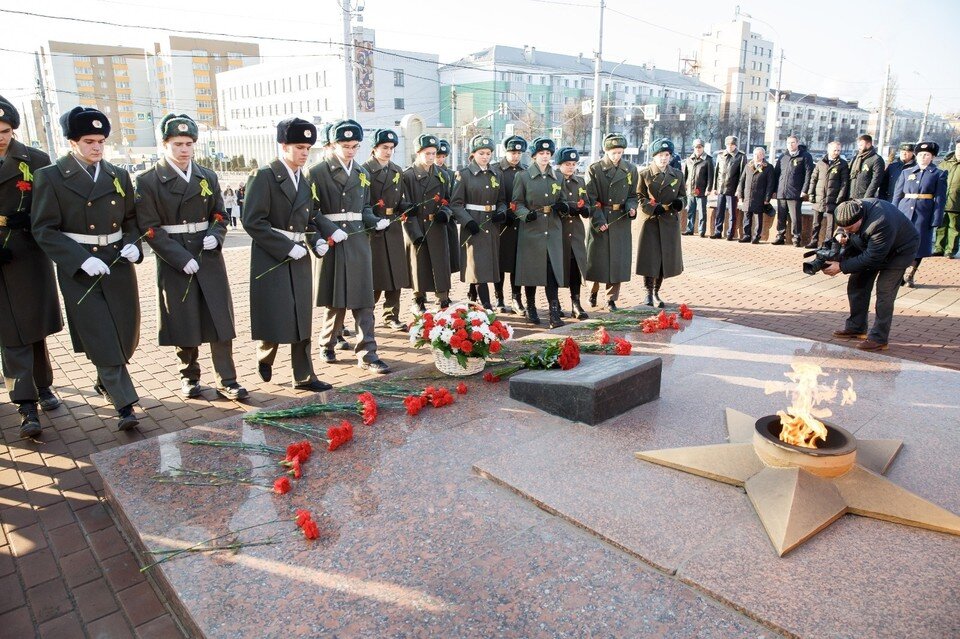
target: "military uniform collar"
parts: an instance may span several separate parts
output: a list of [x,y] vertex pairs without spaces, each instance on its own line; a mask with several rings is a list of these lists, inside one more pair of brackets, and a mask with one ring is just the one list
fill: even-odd
[[370,174],[377,174],[386,169],[391,169],[396,172],[401,172],[400,167],[390,160],[386,165],[381,165],[379,161],[375,158],[370,158],[363,166]]
[[499,167],[503,170],[525,170],[527,167],[521,162],[519,162],[515,165],[511,164],[506,158],[502,158],[499,162]]
[[28,161],[30,158],[29,150],[23,143],[15,139],[10,140],[5,158],[4,163],[12,161],[13,158]]
[[481,171],[490,171],[492,167],[491,164],[488,164],[486,169],[482,169],[475,160],[471,160],[466,168],[474,175],[478,175]]
[[667,171],[671,168],[668,163],[666,168],[662,170],[652,161],[649,165],[649,169],[651,176],[655,176],[664,173],[664,174],[669,172]]
[[423,179],[431,175],[435,175],[437,173],[433,169],[440,170],[435,164],[431,164],[427,169],[424,169],[423,166],[415,162],[412,166],[413,171],[415,176],[418,180]]
[[623,168],[623,159],[621,159],[619,163],[615,163],[607,157],[605,155],[600,161],[601,168],[606,171],[612,168]]
[[727,150],[725,150],[721,153],[726,157],[734,157],[742,153],[739,148],[737,150],[732,153],[731,153]]
[[556,179],[552,166],[548,165],[545,171],[541,172],[537,164],[533,162],[527,169],[528,174],[532,177],[535,178],[541,175],[547,176]]
[[[68,178],[81,174],[82,170],[79,161],[69,152],[57,160],[56,164],[61,173],[64,178]],[[100,170],[105,172],[112,178],[116,178],[116,167],[105,160],[100,160]]]

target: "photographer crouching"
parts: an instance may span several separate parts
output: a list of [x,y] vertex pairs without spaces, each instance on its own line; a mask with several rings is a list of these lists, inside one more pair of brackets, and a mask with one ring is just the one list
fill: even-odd
[[[822,271],[832,277],[842,272],[849,275],[847,290],[850,313],[844,328],[833,333],[836,338],[863,340],[856,347],[865,351],[878,351],[887,349],[896,296],[906,270],[913,263],[920,240],[918,233],[908,218],[889,202],[874,198],[849,200],[839,205],[835,212],[835,223],[842,232],[838,239],[843,250],[839,252],[838,261],[825,261]],[[870,297],[876,281],[875,319],[868,336],[867,325]]]

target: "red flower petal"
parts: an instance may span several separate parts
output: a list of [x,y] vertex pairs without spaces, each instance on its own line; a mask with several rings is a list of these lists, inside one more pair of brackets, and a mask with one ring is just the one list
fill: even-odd
[[278,494],[284,494],[290,491],[291,485],[288,477],[284,476],[275,480],[273,488],[274,492]]

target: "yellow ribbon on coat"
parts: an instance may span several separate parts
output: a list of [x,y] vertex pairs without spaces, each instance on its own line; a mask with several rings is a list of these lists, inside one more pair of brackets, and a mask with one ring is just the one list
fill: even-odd
[[26,163],[21,161],[18,168],[22,174],[24,181],[29,182],[33,182],[33,176],[30,170],[30,167]]
[[214,195],[212,191],[209,187],[208,181],[204,178],[199,182],[201,189],[201,196],[207,196]]
[[115,177],[113,181],[113,185],[117,194],[118,194],[122,197],[125,197],[125,193],[120,183],[119,178]]

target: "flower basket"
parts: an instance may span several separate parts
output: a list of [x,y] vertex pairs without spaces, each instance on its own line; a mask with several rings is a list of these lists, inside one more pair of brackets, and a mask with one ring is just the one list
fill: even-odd
[[487,359],[480,357],[470,357],[466,358],[465,365],[461,365],[456,357],[449,356],[441,349],[434,348],[433,351],[436,368],[445,375],[454,376],[467,376],[477,374],[483,370]]

